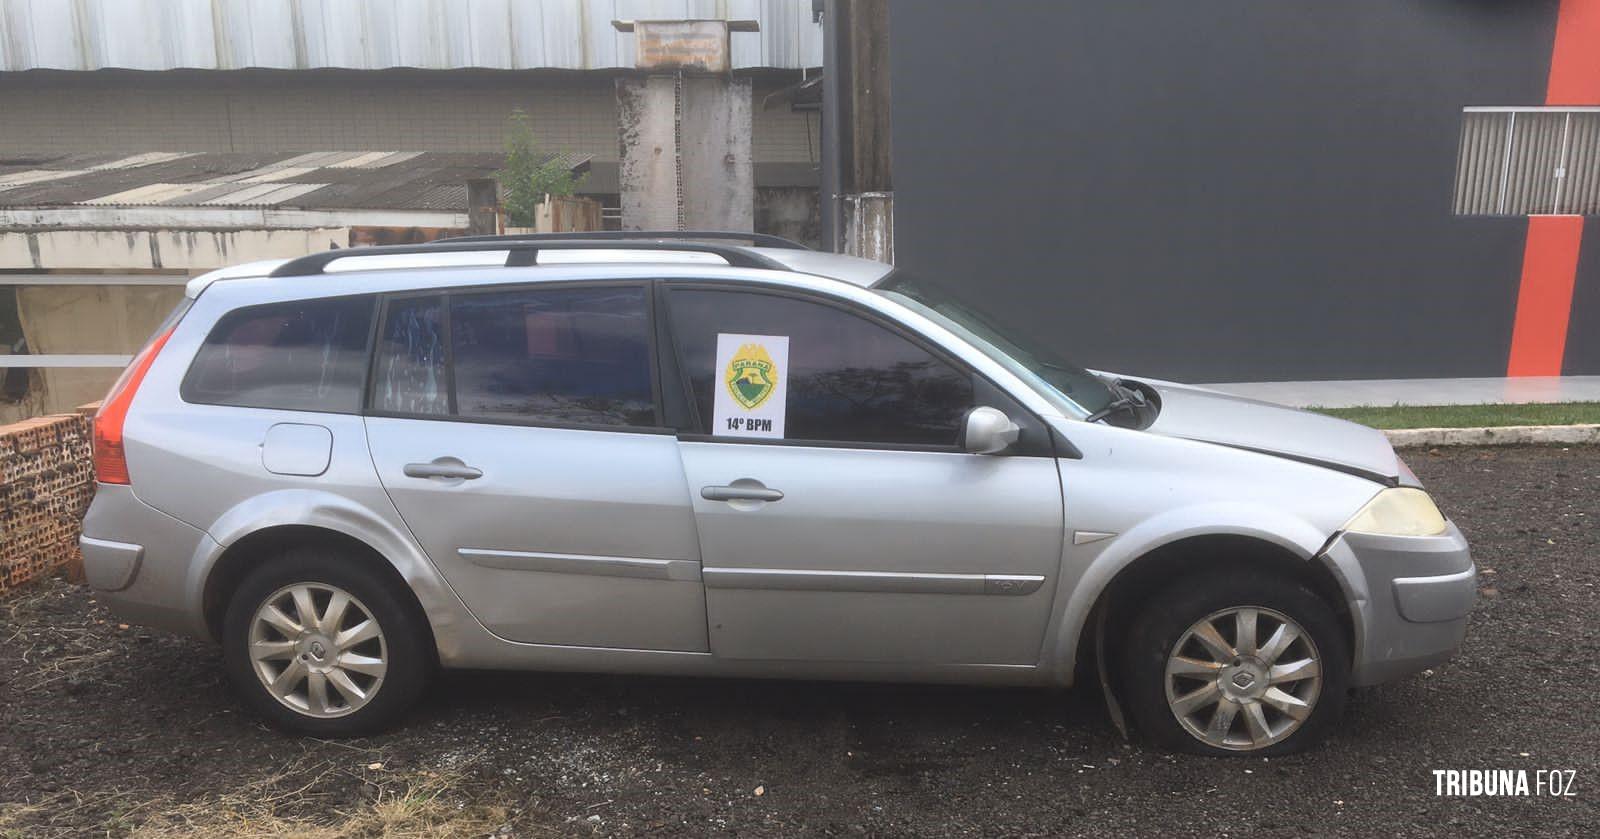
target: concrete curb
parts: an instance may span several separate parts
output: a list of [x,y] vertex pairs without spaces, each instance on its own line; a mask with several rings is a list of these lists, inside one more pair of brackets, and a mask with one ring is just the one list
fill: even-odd
[[1415,447],[1549,444],[1600,444],[1600,424],[1583,424],[1579,425],[1401,429],[1383,431],[1396,448]]

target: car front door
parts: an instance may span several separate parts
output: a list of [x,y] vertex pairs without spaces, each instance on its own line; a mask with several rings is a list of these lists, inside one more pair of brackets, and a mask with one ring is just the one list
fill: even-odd
[[381,326],[367,421],[370,449],[383,485],[422,547],[475,616],[491,631],[510,640],[546,644],[704,652],[708,645],[693,516],[675,437],[660,425],[648,284],[628,284],[548,284],[522,289],[420,295],[389,300]]
[[965,453],[957,447],[961,420],[974,405],[992,404],[1023,420],[1017,407],[988,383],[926,344],[842,301],[739,286],[668,284],[664,290],[680,370],[699,433],[680,434],[679,444],[698,527],[712,652],[725,658],[918,663],[1032,664],[1037,661],[1061,562],[1062,494],[1046,431],[1034,419],[1025,427],[1026,444],[1000,457]]

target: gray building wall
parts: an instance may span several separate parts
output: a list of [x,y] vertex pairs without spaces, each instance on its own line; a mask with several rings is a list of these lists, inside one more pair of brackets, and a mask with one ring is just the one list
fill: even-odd
[[[347,70],[134,73],[125,71],[0,73],[0,155],[42,150],[87,152],[353,150],[502,151],[507,117],[518,106],[528,112],[540,142],[550,150],[584,153],[611,164],[618,160],[617,107],[612,72]],[[800,80],[798,70],[755,73],[752,148],[757,163],[809,164],[817,158],[817,116],[791,112],[787,105],[764,109],[762,99],[780,87]]]
[[[958,290],[998,319],[1050,340],[1087,366],[1198,381],[1505,375],[1527,228],[1526,219],[1453,216],[1451,202],[1462,107],[1543,103],[1558,5],[1552,0],[1506,3],[1475,0],[1196,3],[1185,0],[975,3],[923,0],[890,4],[897,263]],[[1600,374],[1600,241],[1589,224],[1564,371]]]
[[1600,373],[1600,224],[1596,224],[1593,219],[1586,219],[1582,242],[1580,249],[1576,283],[1573,296],[1563,372],[1568,375]]

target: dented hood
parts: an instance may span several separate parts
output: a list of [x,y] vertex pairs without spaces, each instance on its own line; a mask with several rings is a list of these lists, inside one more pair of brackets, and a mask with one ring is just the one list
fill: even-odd
[[1146,430],[1150,433],[1226,445],[1311,462],[1393,484],[1407,471],[1383,432],[1340,419],[1188,385],[1140,379],[1158,391],[1162,406],[1156,421]]

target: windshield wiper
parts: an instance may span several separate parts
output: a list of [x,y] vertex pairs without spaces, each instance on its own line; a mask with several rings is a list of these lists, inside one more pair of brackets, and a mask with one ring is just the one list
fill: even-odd
[[1148,404],[1144,393],[1140,390],[1123,385],[1120,380],[1111,380],[1108,385],[1119,394],[1103,408],[1091,413],[1084,418],[1084,422],[1098,422],[1113,414],[1123,411],[1127,411],[1137,418],[1139,414],[1139,410]]

